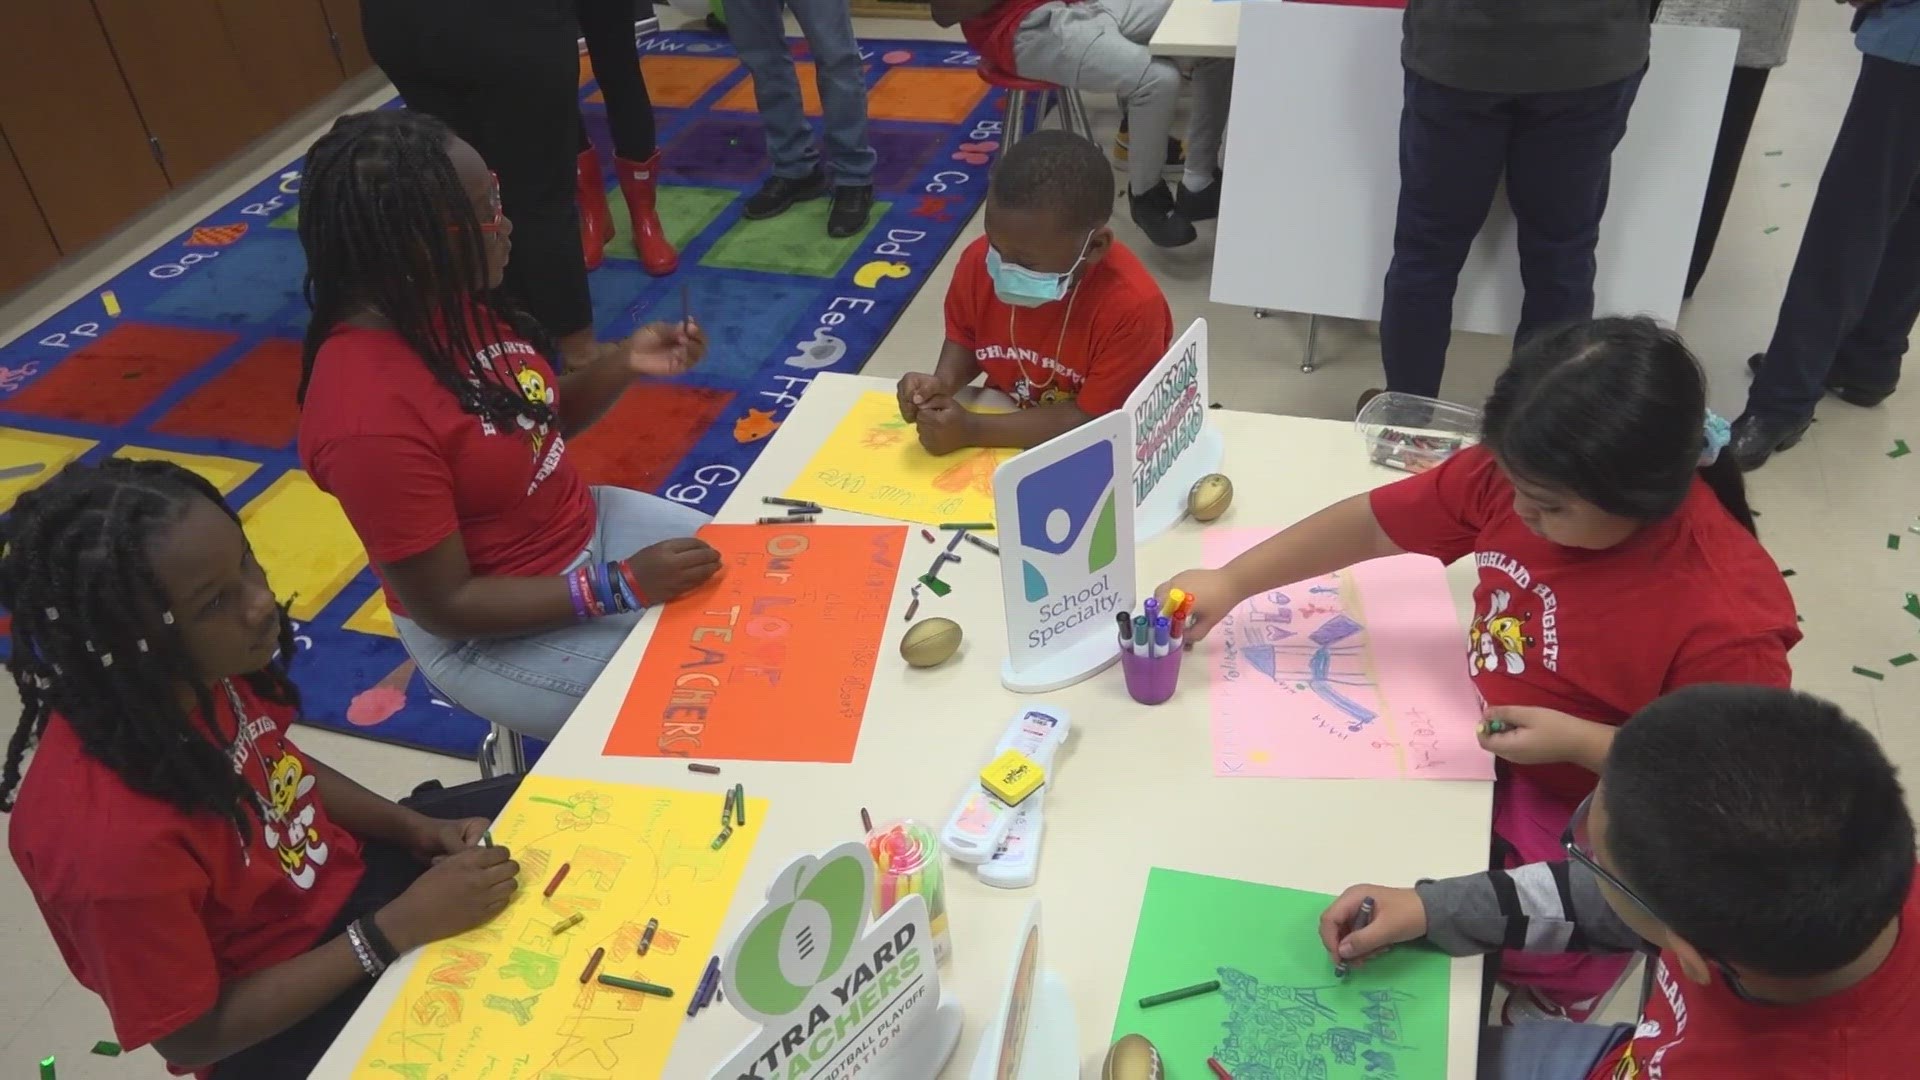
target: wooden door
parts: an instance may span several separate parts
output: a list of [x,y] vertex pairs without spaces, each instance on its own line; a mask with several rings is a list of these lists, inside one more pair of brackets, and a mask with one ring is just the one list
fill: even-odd
[[277,126],[339,86],[344,74],[332,51],[327,16],[313,0],[216,0],[250,89],[264,100]]
[[324,10],[337,46],[337,54],[345,76],[351,77],[372,66],[372,61],[366,45],[361,25],[361,0],[318,0]]
[[9,145],[0,132],[0,296],[21,285],[57,263],[61,253]]
[[67,0],[0,2],[0,128],[60,250],[73,253],[167,193],[168,179],[153,157],[145,128],[92,6]]

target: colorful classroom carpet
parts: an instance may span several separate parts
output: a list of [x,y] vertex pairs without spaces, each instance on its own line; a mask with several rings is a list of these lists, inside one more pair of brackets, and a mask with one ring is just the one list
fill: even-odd
[[[767,157],[751,84],[725,37],[681,30],[642,40],[643,68],[655,103],[666,166],[659,213],[683,257],[680,271],[665,280],[648,277],[634,259],[624,201],[611,196],[619,237],[591,281],[597,326],[604,339],[626,334],[643,322],[679,317],[683,285],[713,344],[703,367],[685,377],[640,388],[569,449],[592,482],[633,486],[713,512],[724,501],[816,373],[859,371],[985,195],[988,164],[999,147],[999,101],[975,75],[973,53],[949,45],[880,41],[865,42],[878,200],[868,231],[843,241],[826,237],[824,200],[759,223],[741,219],[741,202],[764,178]],[[297,467],[295,390],[306,310],[301,294],[303,260],[296,233],[300,162],[294,162],[53,317],[0,347],[0,510],[69,462],[112,454],[175,459],[209,477],[237,505],[278,593],[291,599],[302,654],[294,666],[312,722],[361,735],[465,756],[486,732],[483,722],[435,697],[398,642],[361,545],[336,505]],[[583,57],[581,93],[587,124],[603,154],[611,154],[604,108]],[[803,42],[795,43],[808,114],[818,120],[820,108]]]

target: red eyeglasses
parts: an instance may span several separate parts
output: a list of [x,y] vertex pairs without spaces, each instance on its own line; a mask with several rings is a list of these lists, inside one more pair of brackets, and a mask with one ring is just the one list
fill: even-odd
[[497,174],[489,171],[490,186],[486,202],[486,216],[478,221],[478,230],[483,234],[495,234],[502,231],[506,221],[500,189],[500,184]]

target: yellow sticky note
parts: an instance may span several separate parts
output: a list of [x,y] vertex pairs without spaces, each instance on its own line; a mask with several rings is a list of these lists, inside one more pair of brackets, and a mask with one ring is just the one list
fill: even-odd
[[[475,1077],[502,1072],[508,1062],[532,1062],[521,1076],[663,1077],[668,1056],[709,957],[718,951],[720,930],[767,812],[765,799],[751,798],[747,821],[719,851],[707,847],[713,830],[711,794],[533,775],[525,779],[490,834],[520,863],[520,888],[507,909],[486,926],[426,947],[351,1075],[368,1080],[415,1076]],[[672,987],[677,997],[662,1008],[619,989],[578,981],[597,948],[606,949],[599,971]],[[562,862],[572,867],[552,898],[543,898],[542,889]],[[646,957],[637,956],[637,944],[650,918],[659,924]],[[572,917],[585,914],[585,922],[556,933]]]
[[987,790],[1009,805],[1017,805],[1041,786],[1046,778],[1044,768],[1017,750],[1008,750],[986,766],[980,774],[981,781]]
[[784,495],[790,498],[808,500],[826,507],[924,524],[995,520],[992,477],[998,466],[1018,451],[972,448],[935,458],[920,445],[916,427],[901,418],[897,397],[893,393],[871,392],[858,399]]

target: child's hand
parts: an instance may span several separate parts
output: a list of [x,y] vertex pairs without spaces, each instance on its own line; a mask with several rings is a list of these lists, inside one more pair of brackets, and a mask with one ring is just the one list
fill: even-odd
[[472,847],[442,860],[425,871],[404,893],[381,909],[375,916],[377,925],[400,952],[456,935],[486,923],[505,909],[516,892],[519,867],[505,847]]
[[1193,620],[1184,637],[1188,645],[1197,643],[1227,614],[1246,598],[1239,591],[1230,574],[1223,569],[1196,569],[1183,572],[1160,586],[1156,592],[1157,601],[1164,611],[1171,590],[1177,588],[1194,597],[1191,611]]
[[899,380],[897,393],[902,419],[908,422],[915,422],[921,407],[938,397],[947,396],[947,389],[936,376],[923,373],[908,373]]
[[1504,706],[1488,709],[1477,733],[1479,744],[1486,750],[1512,762],[1528,765],[1570,763],[1598,771],[1603,764],[1614,730],[1611,726],[1581,719],[1559,711],[1536,707]]
[[929,453],[940,456],[974,444],[972,413],[958,404],[949,395],[941,394],[921,404],[918,409],[916,424],[920,442]]
[[433,863],[476,846],[489,827],[491,822],[483,818],[448,820],[435,819],[416,813],[407,843],[408,851],[421,862]]
[[[1428,923],[1423,901],[1414,890],[1363,884],[1348,888],[1322,913],[1318,925],[1321,942],[1334,962],[1356,966],[1395,944],[1416,940],[1426,935]],[[1370,898],[1374,901],[1373,917],[1366,926],[1357,929],[1353,925],[1364,901]]]
[[692,319],[677,323],[658,322],[639,328],[626,342],[626,360],[630,373],[664,378],[678,375],[695,366],[705,354],[708,342],[704,332]]

